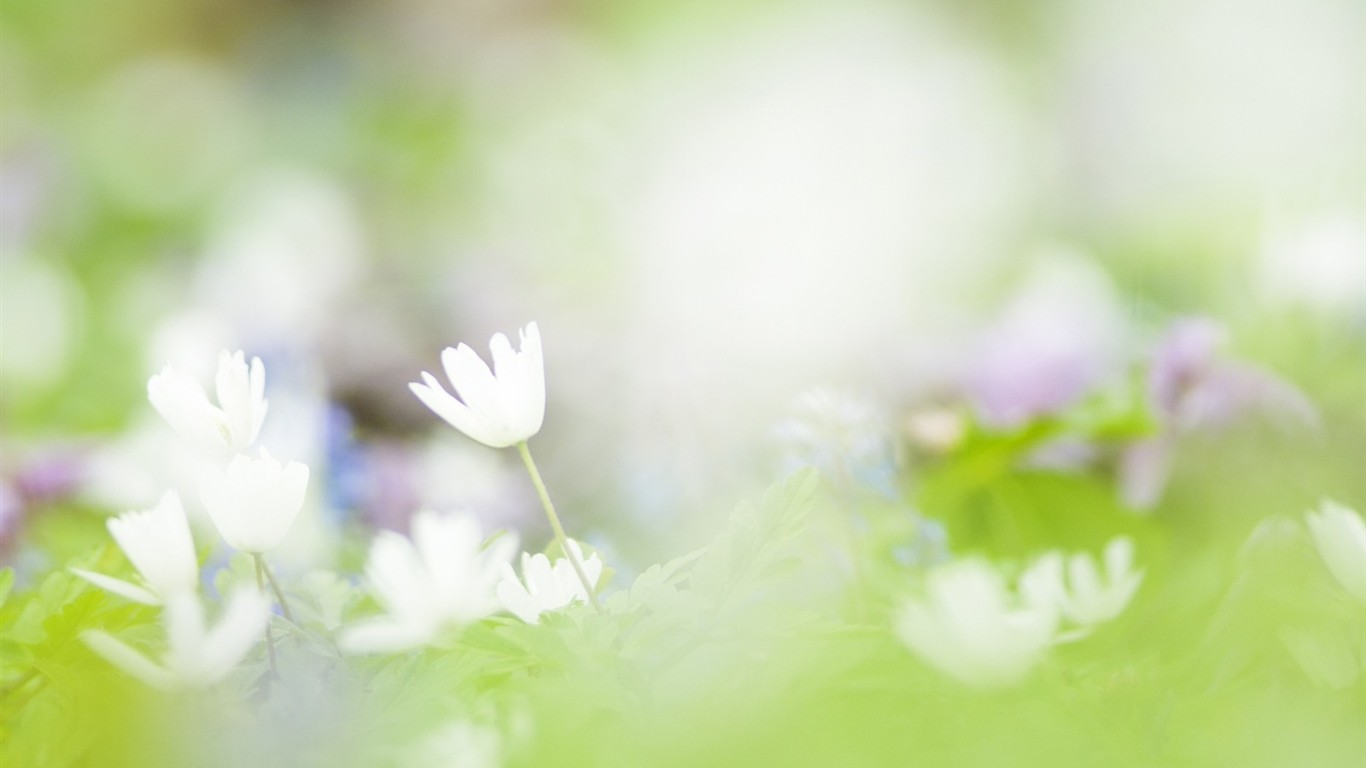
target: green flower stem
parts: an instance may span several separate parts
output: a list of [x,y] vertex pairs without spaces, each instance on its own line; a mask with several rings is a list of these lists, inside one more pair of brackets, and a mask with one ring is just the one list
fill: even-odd
[[265,561],[262,555],[256,555],[257,561],[260,568],[263,572],[273,591],[284,616],[291,624],[297,624],[293,618],[284,594],[273,572]]
[[[266,625],[266,634],[269,664],[272,674],[275,678],[279,678],[274,639],[269,615]],[[265,563],[262,555],[258,553],[252,553],[255,564],[256,581],[261,594],[266,595]]]
[[530,451],[526,440],[516,444],[520,455],[530,475],[560,547],[571,564],[575,573],[583,586],[594,608],[600,612],[602,608],[597,599],[593,585],[589,581],[577,556],[569,546],[568,540]]

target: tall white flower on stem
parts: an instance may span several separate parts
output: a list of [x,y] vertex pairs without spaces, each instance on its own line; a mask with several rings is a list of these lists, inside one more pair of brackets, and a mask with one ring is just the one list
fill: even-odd
[[238,452],[246,450],[256,441],[269,404],[264,395],[264,368],[259,358],[253,357],[249,366],[242,351],[231,353],[225,350],[220,355],[215,381],[217,405],[212,404],[199,382],[169,366],[150,379],[147,386],[149,402],[178,433],[207,453]]
[[[523,552],[521,560],[522,579],[518,578],[510,564],[502,564],[503,576],[497,587],[497,594],[504,608],[528,623],[537,624],[541,613],[561,608],[573,602],[588,602],[588,597],[568,558],[557,558],[553,565],[545,554],[530,555]],[[603,564],[596,554],[585,559],[577,542],[570,539],[568,543],[573,555],[579,559],[591,584],[595,587],[602,573]]]
[[195,592],[198,580],[198,563],[186,515],[178,495],[173,491],[166,491],[156,506],[148,510],[128,512],[106,521],[108,530],[139,574],[143,582],[142,586],[86,570],[70,569],[77,575],[104,589],[143,604],[156,605],[176,595]]
[[518,546],[514,536],[501,536],[483,547],[480,527],[474,517],[421,511],[411,518],[411,539],[391,531],[380,532],[372,542],[365,570],[376,597],[386,611],[383,615],[345,630],[338,639],[342,649],[352,653],[385,653],[402,651],[434,643],[448,629],[461,627],[498,611],[500,606],[495,590],[503,571]]
[[1056,608],[1018,597],[988,560],[973,558],[953,561],[929,572],[923,595],[905,602],[896,618],[895,628],[902,641],[930,665],[972,687],[988,688],[1010,685],[1023,679],[1053,643],[1058,621]]
[[1128,537],[1117,537],[1107,545],[1103,555],[1104,567],[1103,577],[1094,558],[1089,553],[1078,553],[1064,559],[1062,553],[1053,551],[1041,556],[1021,577],[1020,588],[1027,598],[1042,603],[1053,603],[1067,620],[1083,628],[1089,628],[1115,618],[1123,612],[1143,580],[1143,571],[1133,569],[1133,543]]
[[213,465],[204,467],[200,479],[200,493],[201,499],[217,529],[227,543],[238,550],[256,555],[275,548],[290,528],[303,503],[309,475],[308,467],[298,462],[279,463],[263,448],[258,458],[239,453],[224,469]]
[[269,609],[265,598],[249,590],[242,590],[232,596],[215,626],[207,627],[203,605],[195,594],[179,594],[167,600],[163,617],[167,638],[167,649],[160,663],[152,661],[141,653],[103,631],[91,630],[82,634],[83,641],[95,652],[130,675],[155,688],[169,690],[209,686],[224,678],[246,655],[261,637],[267,623]]
[[410,388],[420,400],[449,423],[475,440],[495,448],[516,446],[532,480],[557,540],[591,604],[600,611],[601,607],[580,558],[569,548],[568,540],[527,444],[527,440],[541,429],[545,408],[544,366],[539,328],[533,321],[520,333],[520,350],[514,351],[504,334],[495,334],[490,343],[494,364],[492,371],[474,351],[463,343],[454,349],[447,347],[442,354],[443,366],[460,399],[447,392],[430,373],[422,372],[424,383],[410,383]]
[[541,429],[545,408],[545,383],[541,340],[536,323],[532,322],[520,334],[520,350],[514,351],[507,337],[501,333],[495,334],[490,343],[493,362],[492,371],[472,348],[462,343],[456,348],[447,347],[441,354],[442,365],[457,395],[453,397],[433,375],[422,371],[423,383],[410,383],[410,389],[429,408],[453,426],[475,440],[494,448],[508,447],[525,441]]
[[1361,516],[1345,506],[1329,500],[1322,500],[1319,510],[1306,513],[1307,523],[1321,558],[1329,570],[1346,591],[1361,603],[1366,603],[1366,525]]

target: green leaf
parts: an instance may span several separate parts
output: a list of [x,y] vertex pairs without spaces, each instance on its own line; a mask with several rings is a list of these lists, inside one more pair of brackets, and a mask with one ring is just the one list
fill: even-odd
[[241,589],[257,590],[255,564],[253,558],[246,553],[238,552],[232,555],[227,567],[221,568],[213,577],[214,587],[220,595],[227,596]]
[[0,607],[4,606],[12,589],[15,577],[15,573],[12,567],[0,568]]
[[757,506],[749,503],[741,504],[732,516],[728,529],[699,555],[689,578],[689,585],[696,591],[709,594],[721,602],[751,589],[762,580],[787,556],[787,547],[803,532],[820,477],[816,469],[808,468],[769,488]]

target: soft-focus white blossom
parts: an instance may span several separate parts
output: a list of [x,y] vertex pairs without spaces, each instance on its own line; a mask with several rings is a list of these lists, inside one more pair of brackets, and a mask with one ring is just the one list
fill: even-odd
[[127,512],[106,522],[109,531],[143,580],[144,587],[101,574],[79,569],[71,569],[74,573],[102,588],[140,603],[155,605],[183,593],[194,593],[198,580],[198,564],[187,518],[179,497],[174,491],[167,491],[155,507],[148,510]]
[[1067,620],[1082,627],[1091,627],[1117,617],[1127,606],[1143,579],[1143,573],[1133,569],[1133,542],[1126,537],[1117,537],[1108,544],[1104,553],[1104,573],[1100,571],[1094,558],[1089,553],[1077,553],[1065,558],[1060,552],[1052,551],[1042,556],[1020,577],[1020,591],[1036,603],[1052,602]]
[[493,370],[470,347],[462,343],[456,348],[446,348],[441,355],[443,367],[458,397],[452,395],[428,372],[422,372],[424,383],[410,383],[410,388],[421,401],[449,423],[472,438],[491,447],[506,447],[526,440],[540,431],[545,411],[545,388],[542,346],[537,324],[532,322],[520,334],[520,349],[514,351],[507,337],[500,333],[494,335],[490,343],[493,362]]
[[1329,500],[1323,500],[1318,511],[1307,512],[1306,519],[1319,553],[1329,570],[1346,591],[1359,601],[1366,604],[1366,525],[1361,516],[1349,508]]
[[[572,562],[566,557],[557,558],[552,566],[548,557],[540,553],[533,555],[522,553],[522,579],[518,578],[510,564],[504,563],[502,567],[503,576],[497,587],[498,598],[506,609],[528,623],[536,624],[542,612],[561,608],[573,602],[588,602],[589,596],[574,570]],[[585,575],[595,589],[604,565],[596,554],[586,559],[577,542],[570,539],[567,546],[581,564]]]
[[450,766],[454,768],[495,768],[501,764],[502,742],[497,731],[465,721],[456,721],[447,724],[427,736],[410,753],[409,760],[403,763],[404,768],[428,768],[432,766]]
[[472,516],[420,511],[411,518],[411,539],[391,531],[381,531],[372,542],[365,572],[385,614],[345,630],[338,640],[344,650],[354,653],[396,652],[426,645],[438,640],[443,631],[468,624],[500,610],[496,589],[504,568],[518,547],[515,537],[504,535],[484,546],[479,524]]
[[215,379],[215,393],[219,404],[213,405],[199,382],[169,366],[148,381],[148,397],[154,407],[177,432],[208,453],[220,453],[226,450],[238,452],[247,450],[255,441],[263,423],[268,404],[264,396],[264,368],[259,358],[252,358],[249,366],[242,351],[230,353],[225,350],[221,353]]
[[984,688],[1010,685],[1023,679],[1053,643],[1058,621],[1057,607],[1025,598],[1011,591],[1003,578],[987,560],[977,558],[952,561],[929,572],[923,596],[906,601],[896,618],[896,630],[901,640],[930,665],[968,685]]
[[217,529],[230,546],[247,553],[261,553],[276,547],[288,531],[303,503],[309,475],[309,467],[298,462],[279,463],[263,448],[258,458],[239,453],[224,469],[212,465],[204,467],[200,479],[201,499]]
[[82,639],[91,649],[130,675],[153,687],[166,690],[207,686],[221,680],[245,657],[262,635],[269,617],[269,605],[263,596],[245,588],[233,594],[214,627],[207,627],[203,606],[196,595],[186,593],[168,598],[163,616],[167,639],[167,648],[159,664],[103,631],[93,630],[82,633]]

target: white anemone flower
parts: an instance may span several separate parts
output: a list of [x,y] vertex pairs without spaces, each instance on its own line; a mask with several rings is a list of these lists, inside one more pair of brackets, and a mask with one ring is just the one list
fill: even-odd
[[520,350],[514,351],[507,337],[501,333],[495,334],[490,343],[493,362],[492,371],[473,349],[462,343],[456,348],[445,348],[441,357],[444,370],[457,395],[451,395],[433,375],[422,371],[423,383],[409,383],[411,391],[436,414],[473,439],[494,448],[507,447],[525,441],[541,429],[545,408],[545,383],[541,340],[536,323],[531,322],[520,333]]
[[1320,509],[1306,513],[1307,522],[1320,556],[1328,569],[1345,590],[1360,602],[1366,603],[1366,523],[1359,514],[1344,506],[1330,500],[1322,500]]
[[277,546],[295,520],[304,500],[309,474],[307,465],[292,461],[282,465],[263,448],[258,458],[243,454],[236,455],[225,469],[212,465],[204,467],[200,479],[201,499],[220,534],[229,545],[241,551],[253,554],[263,553]]
[[253,357],[249,366],[242,351],[230,353],[224,349],[220,354],[215,380],[215,393],[219,404],[213,405],[199,382],[169,366],[149,379],[147,387],[149,402],[178,433],[207,453],[240,452],[249,449],[259,434],[268,406],[264,395],[265,373],[260,357]]
[[1054,641],[1058,620],[1056,608],[1022,598],[1007,587],[1003,578],[987,560],[976,558],[952,561],[929,572],[923,596],[905,602],[896,618],[896,631],[903,642],[931,666],[969,686],[984,688],[1007,686],[1021,681],[1044,655]]
[[1088,553],[1078,553],[1064,559],[1060,552],[1052,551],[1040,557],[1021,577],[1020,586],[1027,599],[1042,603],[1052,602],[1068,621],[1083,628],[1089,628],[1115,618],[1123,612],[1143,580],[1143,571],[1133,569],[1133,543],[1128,537],[1117,537],[1108,544],[1103,554],[1104,568],[1103,578],[1094,558]]
[[94,572],[72,568],[72,572],[97,586],[139,603],[157,605],[177,594],[195,592],[198,579],[198,563],[186,515],[178,495],[173,491],[166,491],[156,506],[148,510],[128,512],[106,521],[108,530],[142,579],[142,586]]
[[92,650],[128,674],[155,688],[169,690],[202,687],[214,684],[227,676],[255,645],[264,632],[269,616],[269,607],[266,599],[255,591],[243,588],[232,596],[215,626],[207,627],[203,605],[195,594],[180,594],[167,600],[163,618],[167,639],[167,648],[160,663],[153,661],[121,641],[102,631],[92,630],[82,633],[82,639]]
[[472,623],[499,610],[500,605],[495,591],[504,567],[518,547],[515,537],[504,535],[483,547],[479,524],[472,516],[440,514],[424,510],[412,516],[411,539],[391,531],[380,532],[372,542],[365,573],[385,614],[345,630],[338,640],[341,647],[350,653],[383,653],[403,651],[435,643],[445,631]]
[[451,766],[461,768],[494,768],[502,764],[502,739],[497,731],[464,720],[450,722],[431,733],[408,752],[408,759],[400,764],[404,768],[428,768],[432,766]]
[[[538,624],[540,614],[546,611],[559,609],[573,602],[588,602],[588,595],[569,558],[558,558],[553,566],[547,556],[539,553],[533,556],[523,552],[521,562],[522,579],[518,579],[510,564],[502,564],[503,577],[497,587],[497,595],[504,608],[529,624]],[[586,560],[578,543],[570,539],[566,543],[582,566],[589,583],[596,587],[604,565],[596,554]]]

